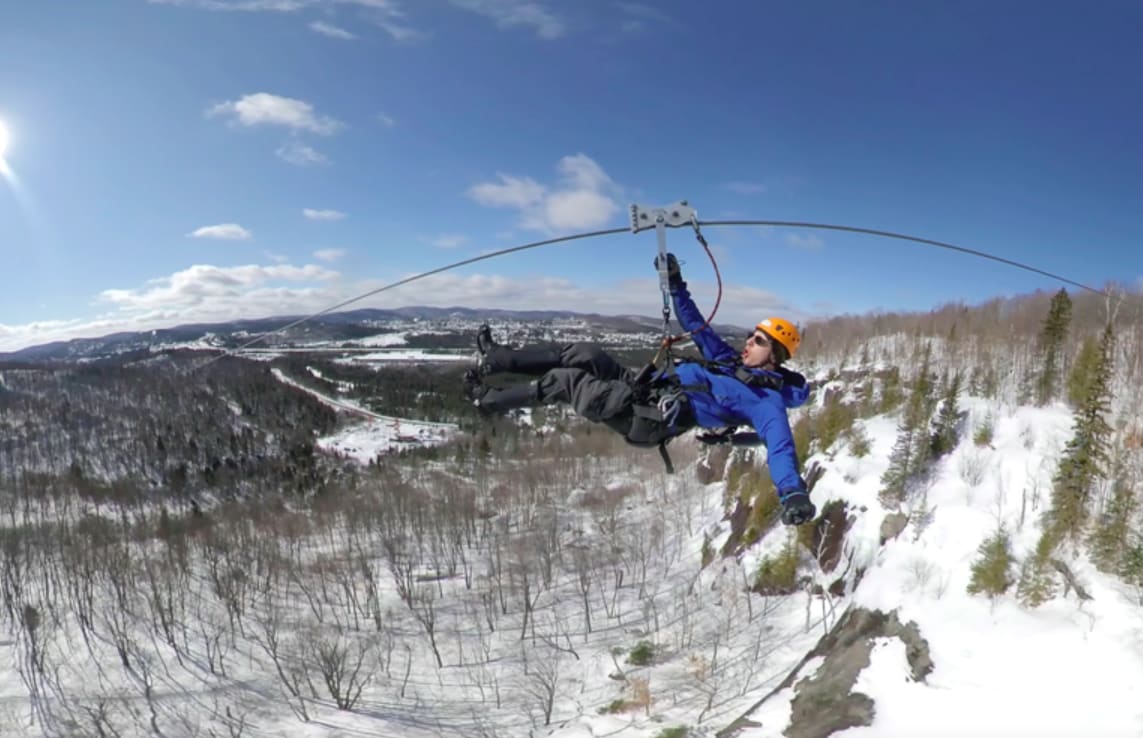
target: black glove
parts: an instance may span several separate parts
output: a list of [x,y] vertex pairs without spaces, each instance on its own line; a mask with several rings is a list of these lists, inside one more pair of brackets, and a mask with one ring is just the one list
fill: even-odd
[[781,497],[782,512],[780,517],[785,525],[801,525],[810,521],[815,517],[817,512],[807,493],[799,490],[788,493]]
[[[667,253],[667,269],[669,286],[674,287],[682,284],[682,278],[679,264],[676,258],[672,253]],[[656,270],[659,270],[661,257],[657,255],[653,263]]]

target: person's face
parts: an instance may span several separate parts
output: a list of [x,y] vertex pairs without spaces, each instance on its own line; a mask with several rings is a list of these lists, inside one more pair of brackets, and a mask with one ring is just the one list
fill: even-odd
[[773,358],[773,349],[770,337],[758,330],[754,330],[747,338],[741,355],[744,366],[752,368],[760,368],[774,365]]

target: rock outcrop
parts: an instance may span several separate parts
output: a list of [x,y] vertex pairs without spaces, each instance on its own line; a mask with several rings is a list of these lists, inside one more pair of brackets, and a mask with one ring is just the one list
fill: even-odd
[[[877,639],[898,638],[904,643],[911,676],[915,681],[923,681],[933,668],[928,645],[914,623],[902,624],[895,611],[888,613],[852,607],[816,645],[778,687],[757,703],[742,717],[717,734],[720,738],[733,736],[745,728],[758,725],[749,715],[784,689],[792,688],[795,693],[791,703],[791,721],[782,734],[788,738],[824,738],[846,728],[871,725],[875,714],[875,703],[869,696],[853,690],[859,674],[870,664],[870,655]],[[823,661],[813,674],[803,674],[806,665],[819,658]]]

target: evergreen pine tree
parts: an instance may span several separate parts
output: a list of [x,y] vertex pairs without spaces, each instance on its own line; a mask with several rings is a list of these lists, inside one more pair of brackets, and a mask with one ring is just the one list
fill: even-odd
[[1108,322],[1101,336],[1098,364],[1094,367],[1082,392],[1082,404],[1077,410],[1072,437],[1067,446],[1053,482],[1052,507],[1049,513],[1051,524],[1064,534],[1075,539],[1082,531],[1090,513],[1088,505],[1095,481],[1104,474],[1108,460],[1108,444],[1112,431],[1105,418],[1110,409],[1111,395],[1111,378],[1113,369],[1114,335],[1112,325]]
[[958,404],[961,382],[961,376],[959,372],[955,372],[950,379],[946,374],[943,388],[941,406],[930,436],[930,451],[932,458],[936,459],[952,451],[959,441],[958,429],[960,418],[960,412]]
[[1126,581],[1139,589],[1140,599],[1140,604],[1143,605],[1143,537],[1136,536],[1136,542],[1126,548],[1117,573]]
[[914,381],[906,410],[909,427],[914,430],[912,439],[913,445],[909,475],[914,478],[924,473],[931,458],[930,438],[927,432],[936,403],[935,385],[930,367],[931,361],[931,347],[927,342],[923,348],[921,369]]
[[881,479],[882,489],[879,496],[882,503],[887,507],[899,504],[905,499],[907,491],[907,484],[910,476],[909,471],[912,466],[912,451],[914,447],[913,439],[915,432],[908,429],[904,424],[904,417],[898,427],[898,436],[890,455],[888,465]]
[[1045,530],[1042,534],[1034,554],[1023,562],[1017,588],[1017,599],[1027,607],[1037,607],[1053,597],[1055,593],[1055,583],[1049,567],[1049,560],[1059,540],[1050,530]]
[[1065,289],[1061,288],[1052,299],[1047,316],[1044,321],[1040,335],[1041,369],[1036,386],[1036,404],[1043,405],[1053,400],[1057,396],[1061,363],[1062,348],[1066,338],[1071,318],[1072,303]]
[[1112,498],[1105,511],[1101,516],[1091,536],[1091,548],[1093,560],[1100,569],[1106,572],[1115,573],[1119,570],[1127,552],[1131,521],[1136,505],[1136,499],[1133,491],[1125,479],[1116,479]]
[[883,377],[880,397],[880,403],[877,411],[880,413],[888,413],[894,411],[902,401],[902,392],[900,384],[900,374],[897,367],[892,367],[887,371]]
[[907,496],[910,481],[923,471],[929,452],[928,436],[925,432],[932,409],[932,381],[930,375],[931,350],[927,342],[922,350],[920,368],[912,383],[909,396],[898,425],[898,436],[890,455],[889,465],[882,477],[883,488],[879,497],[885,505],[894,505],[903,502]]
[[1013,561],[1009,534],[1002,524],[997,532],[982,542],[978,549],[979,557],[971,566],[971,580],[966,590],[971,594],[983,593],[993,598],[1007,591],[1012,583],[1009,569]]
[[1093,336],[1088,336],[1083,342],[1079,353],[1069,375],[1067,386],[1067,398],[1071,405],[1076,408],[1080,407],[1083,403],[1085,394],[1099,363],[1100,354],[1099,341]]

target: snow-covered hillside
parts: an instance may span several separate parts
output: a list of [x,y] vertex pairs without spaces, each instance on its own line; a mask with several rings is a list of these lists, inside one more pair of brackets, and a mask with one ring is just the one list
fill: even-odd
[[[835,604],[897,613],[901,623],[915,622],[928,645],[933,668],[923,681],[913,680],[902,640],[882,639],[874,645],[869,666],[860,672],[854,689],[875,700],[873,725],[836,733],[845,736],[1092,736],[1124,738],[1143,735],[1143,590],[1099,573],[1081,553],[1070,566],[1091,600],[1059,596],[1035,610],[1023,609],[1010,594],[993,600],[966,592],[979,545],[1002,524],[1012,535],[1014,555],[1019,562],[1034,553],[1057,459],[1071,432],[1071,413],[1065,408],[996,407],[979,399],[968,401],[968,428],[993,420],[993,441],[981,448],[968,437],[939,466],[926,495],[932,518],[920,531],[915,521],[883,546],[879,545],[886,513],[878,499],[879,480],[896,437],[896,423],[882,416],[864,423],[873,446],[868,456],[855,459],[842,443],[812,495],[819,506],[832,498],[846,501],[855,519],[846,541],[846,556],[863,575],[852,594]],[[741,736],[780,736],[789,725],[792,688],[781,691],[748,716],[762,726],[741,731]],[[804,669],[799,676],[813,678],[814,669]]]
[[[913,654],[897,637],[874,638],[867,663],[854,666],[853,690],[872,699],[871,724],[835,733],[858,736],[1143,736],[1143,592],[1097,572],[1082,553],[1065,552],[1071,571],[1090,599],[1062,595],[1031,611],[1007,594],[993,600],[966,591],[978,547],[1002,525],[1011,533],[1016,566],[1035,549],[1057,459],[1070,434],[1072,415],[1062,404],[1038,409],[968,397],[960,442],[900,514],[883,507],[878,495],[898,429],[896,415],[861,420],[870,450],[858,457],[845,439],[809,460],[825,469],[812,492],[819,509],[844,501],[848,526],[837,564],[826,571],[802,549],[802,579],[791,595],[752,592],[761,562],[790,547],[797,532],[777,526],[739,556],[717,556],[731,535],[726,481],[700,482],[697,443],[685,438],[672,446],[681,473],[665,476],[656,453],[626,448],[611,435],[546,425],[543,436],[522,435],[513,451],[488,459],[469,448],[448,461],[391,465],[376,484],[301,505],[224,507],[203,518],[168,519],[149,509],[99,516],[62,504],[27,505],[0,548],[0,580],[13,629],[0,644],[0,734],[9,735],[583,736],[814,735],[794,719],[800,689],[836,667],[829,654],[809,659],[786,688],[780,686],[808,653],[857,609],[889,613],[918,631],[931,667],[913,679]],[[993,432],[982,444],[972,438],[986,421]]]

